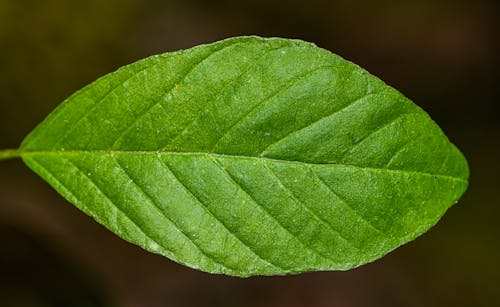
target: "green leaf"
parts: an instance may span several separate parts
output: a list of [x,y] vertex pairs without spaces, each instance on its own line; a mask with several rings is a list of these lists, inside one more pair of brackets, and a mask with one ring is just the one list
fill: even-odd
[[240,276],[285,274],[316,270],[345,270],[370,262],[427,231],[466,190],[468,175],[467,161],[426,113],[398,92],[356,65],[312,44],[297,40],[239,37],[182,51],[154,56],[124,67],[99,79],[70,97],[42,122],[24,141],[19,152],[26,164],[48,182],[71,203],[122,238],[187,266],[208,272]]

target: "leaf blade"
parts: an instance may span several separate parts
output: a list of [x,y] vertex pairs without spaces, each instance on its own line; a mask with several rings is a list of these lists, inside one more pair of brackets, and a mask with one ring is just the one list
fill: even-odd
[[463,193],[467,187],[468,169],[465,159],[427,114],[398,92],[357,66],[311,44],[293,40],[241,37],[143,60],[102,78],[72,96],[27,137],[21,147],[23,160],[67,199],[122,238],[188,266],[209,272],[240,276],[289,274],[312,270],[349,269],[374,260],[428,230]]

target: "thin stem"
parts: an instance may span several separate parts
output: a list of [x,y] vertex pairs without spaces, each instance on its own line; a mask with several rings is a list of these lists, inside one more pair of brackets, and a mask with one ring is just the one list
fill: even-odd
[[0,150],[0,160],[4,160],[16,158],[20,157],[21,155],[20,151],[17,149],[3,149],[5,150]]

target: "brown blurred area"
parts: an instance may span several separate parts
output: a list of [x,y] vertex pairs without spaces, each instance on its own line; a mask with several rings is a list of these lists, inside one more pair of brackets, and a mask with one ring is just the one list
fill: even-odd
[[186,48],[233,36],[250,34],[296,38],[311,41],[358,64],[398,89],[427,111],[468,158],[471,170],[470,188],[465,195],[430,232],[373,263],[348,272],[317,272],[285,277],[261,277],[242,279],[197,272],[123,241],[69,204],[18,160],[1,161],[0,169],[0,306],[340,306],[500,306],[500,203],[494,194],[499,190],[500,126],[500,10],[496,1],[425,0],[333,1],[310,0],[198,1],[93,0],[83,1],[46,0],[0,0],[0,148],[16,148],[27,133],[67,96],[102,75],[149,55]]

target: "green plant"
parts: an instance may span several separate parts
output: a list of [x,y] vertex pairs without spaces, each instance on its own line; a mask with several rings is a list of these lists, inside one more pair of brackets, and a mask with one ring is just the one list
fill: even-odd
[[103,77],[71,96],[26,137],[19,150],[1,151],[0,159],[19,157],[70,202],[124,239],[190,267],[209,272],[240,276],[286,274],[314,270],[345,270],[370,262],[427,231],[466,190],[468,175],[467,161],[426,113],[398,92],[356,65],[312,44],[297,40],[238,37],[182,51],[157,55],[124,67]]

